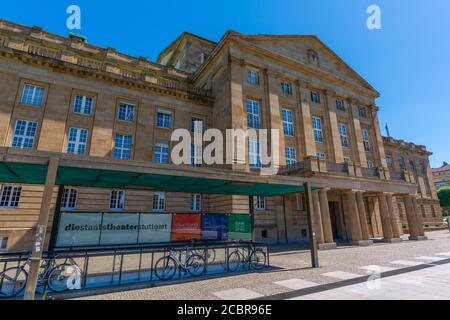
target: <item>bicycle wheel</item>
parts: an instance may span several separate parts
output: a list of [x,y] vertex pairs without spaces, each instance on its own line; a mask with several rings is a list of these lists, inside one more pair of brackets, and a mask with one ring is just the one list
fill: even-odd
[[203,274],[205,270],[205,259],[200,255],[194,254],[189,257],[186,262],[186,268],[189,273],[193,276],[199,276]]
[[211,248],[212,249],[207,249],[207,258],[208,264],[213,264],[215,261],[216,257],[216,253],[215,249]]
[[9,298],[16,296],[22,292],[25,288],[27,281],[28,277],[28,273],[22,268],[12,267],[7,269],[0,274],[0,297]]
[[169,280],[174,277],[175,274],[177,269],[177,264],[175,260],[171,257],[170,256],[166,256],[161,258],[156,262],[155,267],[155,273],[158,279],[163,280]]
[[241,263],[241,259],[240,254],[236,251],[235,251],[230,254],[229,255],[227,261],[228,270],[232,272],[233,272],[237,271]]
[[66,263],[64,263],[53,268],[49,273],[47,283],[51,291],[59,293],[69,291],[67,290],[81,289],[81,271],[78,266]]
[[266,265],[266,253],[261,249],[255,249],[250,256],[250,267],[256,270],[260,270],[264,268]]

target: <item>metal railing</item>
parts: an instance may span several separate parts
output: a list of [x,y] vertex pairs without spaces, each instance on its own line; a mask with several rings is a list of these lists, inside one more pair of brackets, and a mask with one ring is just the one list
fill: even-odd
[[[202,276],[226,274],[232,272],[256,269],[251,267],[250,256],[255,249],[264,251],[266,259],[260,269],[270,267],[269,254],[269,248],[266,243],[242,242],[203,242],[168,244],[164,246],[128,246],[113,248],[106,248],[66,250],[57,250],[53,252],[45,252],[43,256],[45,262],[55,258],[55,265],[63,264],[70,259],[74,261],[81,271],[81,290],[115,286],[162,282],[156,275],[157,268],[156,264],[159,259],[166,256],[172,250],[177,253],[179,261],[183,261],[184,250],[188,248],[203,257],[205,262],[205,268]],[[17,268],[26,263],[29,257],[29,252],[10,253],[0,254],[0,273],[11,267]],[[230,255],[238,251],[240,256],[249,258],[240,260],[237,268],[230,268],[229,259]],[[179,266],[173,279],[178,281],[192,277]],[[49,290],[45,285],[37,289],[38,293],[42,294]],[[0,280],[0,293],[4,284]]]

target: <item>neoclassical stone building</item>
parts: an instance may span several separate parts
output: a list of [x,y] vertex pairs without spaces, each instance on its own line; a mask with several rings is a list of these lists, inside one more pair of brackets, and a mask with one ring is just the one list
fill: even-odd
[[[356,245],[370,245],[374,239],[390,242],[397,241],[404,232],[410,233],[412,240],[423,239],[424,229],[438,226],[441,218],[425,148],[382,137],[377,114],[379,109],[374,102],[380,94],[315,36],[244,35],[230,30],[216,43],[185,32],[161,53],[156,64],[141,57],[132,57],[110,48],[102,48],[89,44],[77,36],[63,37],[48,33],[37,27],[27,27],[0,20],[0,143],[2,159],[19,156],[23,159],[51,155],[87,166],[109,163],[116,168],[136,166],[162,173],[172,170],[207,178],[216,172],[233,178],[260,179],[258,144],[249,140],[245,159],[235,159],[233,164],[210,167],[203,165],[176,167],[170,161],[171,133],[175,128],[185,128],[193,132],[200,121],[205,129],[280,129],[280,149],[282,166],[277,175],[266,180],[292,184],[308,181],[314,185],[313,204],[317,239],[322,248],[334,247],[337,242],[351,242]],[[197,193],[163,192],[130,188],[125,190],[79,187],[66,185],[61,204],[63,211],[90,212],[181,212],[245,213],[249,211],[249,196]],[[279,243],[309,241],[304,193],[270,197],[254,194],[254,239]],[[43,186],[30,184],[13,184],[0,182],[2,189],[0,208],[0,238],[3,250],[28,249],[31,243],[42,203]],[[403,152],[409,154],[402,166],[396,162]],[[57,191],[56,187],[51,202],[54,210]]]

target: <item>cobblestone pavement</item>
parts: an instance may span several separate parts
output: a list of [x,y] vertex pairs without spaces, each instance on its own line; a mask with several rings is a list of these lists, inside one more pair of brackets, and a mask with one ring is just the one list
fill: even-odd
[[[334,299],[359,299],[363,298],[372,299],[384,298],[388,299],[415,298],[419,299],[436,297],[450,300],[450,233],[446,230],[427,233],[429,241],[404,241],[400,243],[390,244],[377,243],[370,247],[354,247],[346,246],[333,250],[319,252],[320,268],[314,269],[310,267],[310,255],[308,250],[299,250],[292,246],[274,247],[270,256],[271,269],[260,272],[228,275],[220,278],[208,278],[185,283],[152,287],[128,288],[119,292],[98,294],[94,291],[85,293],[90,295],[78,299],[94,299],[105,300],[128,299],[137,300],[180,299],[184,300],[195,299],[205,300],[210,299]],[[378,274],[375,272],[381,272],[381,282],[377,282]],[[368,276],[372,280],[367,282]]]

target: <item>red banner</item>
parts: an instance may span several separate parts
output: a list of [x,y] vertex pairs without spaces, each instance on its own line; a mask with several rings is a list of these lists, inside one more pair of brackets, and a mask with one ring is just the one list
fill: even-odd
[[201,240],[201,214],[174,214],[172,222],[172,241],[182,241]]

